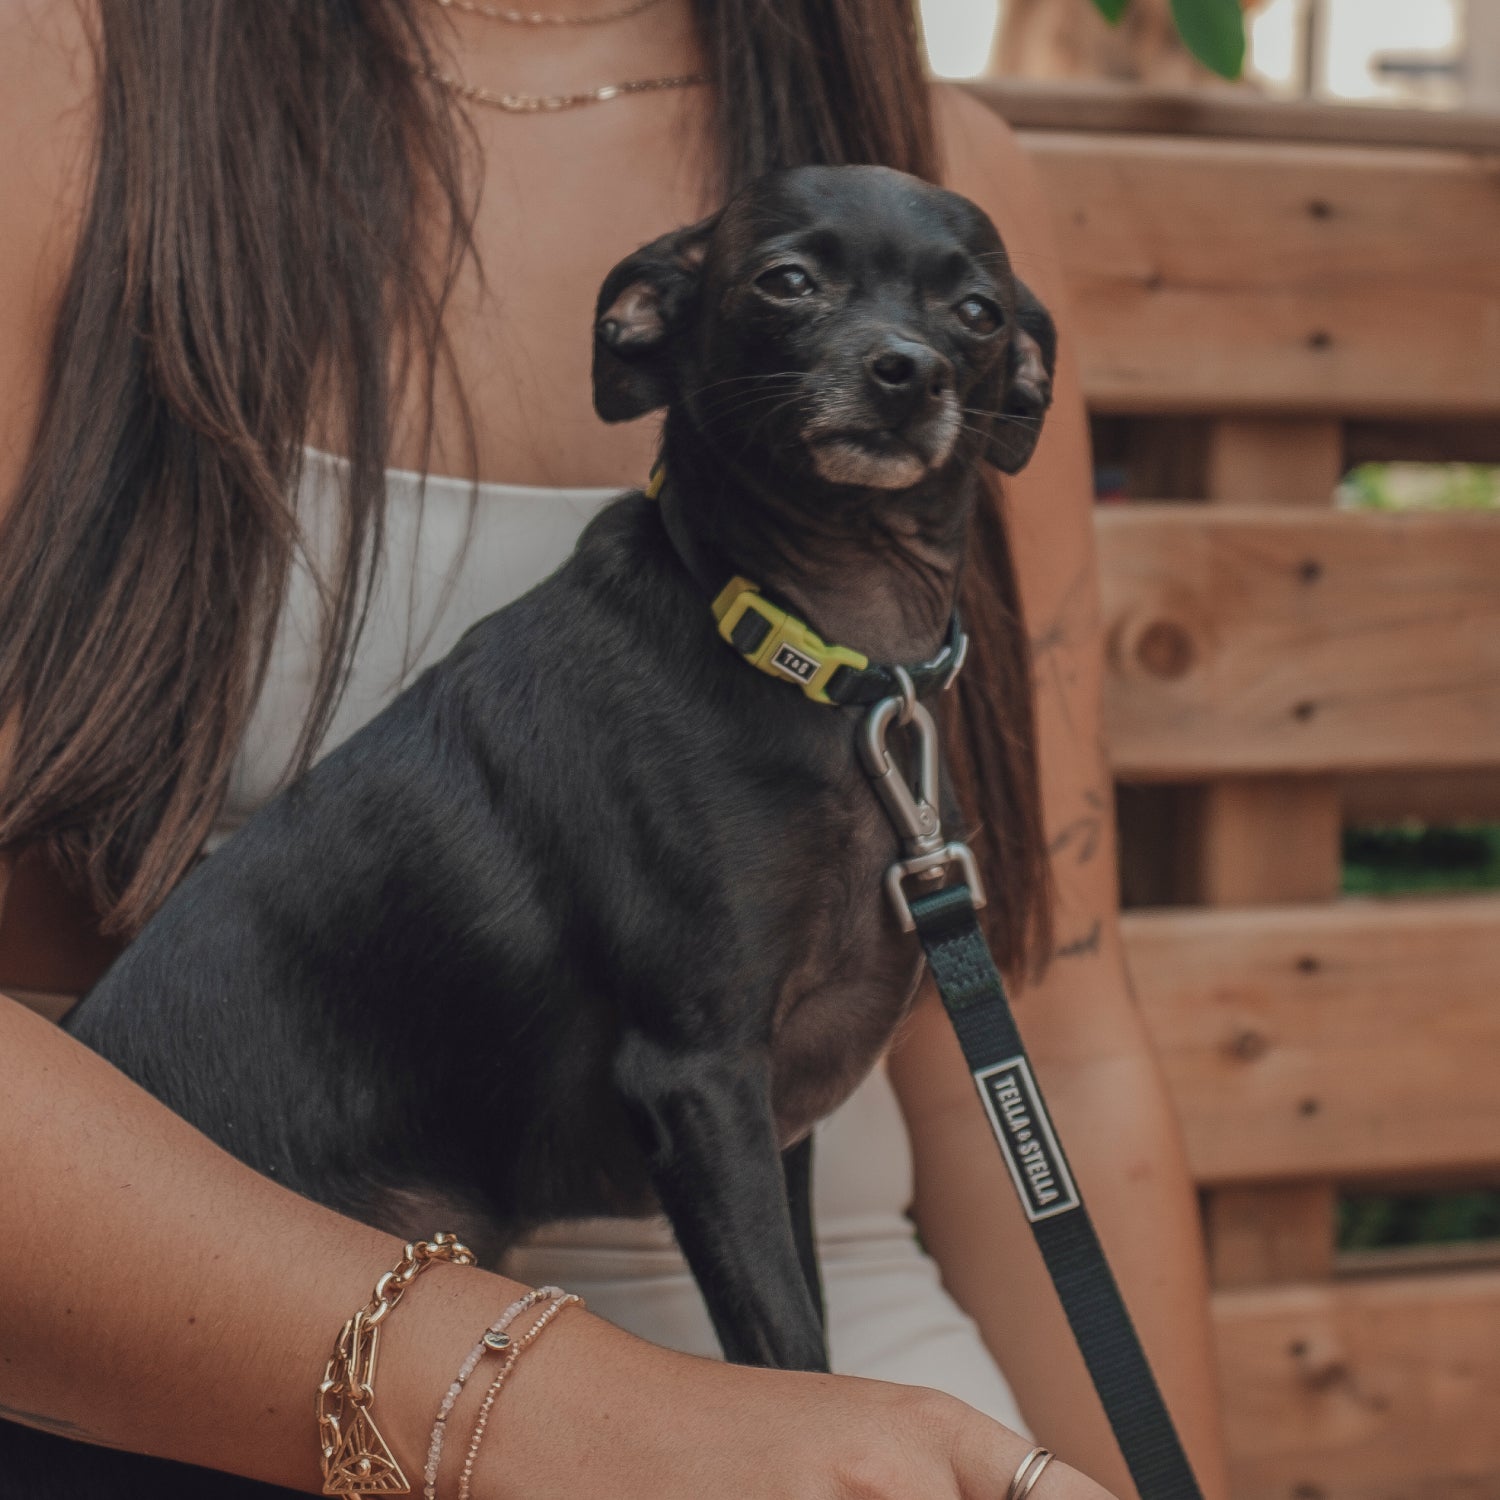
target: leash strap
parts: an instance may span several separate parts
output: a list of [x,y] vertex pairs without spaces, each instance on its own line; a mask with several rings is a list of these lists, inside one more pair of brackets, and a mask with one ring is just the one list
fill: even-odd
[[1008,1169],[1100,1399],[1142,1500],[1201,1500],[1200,1491],[1047,1112],[1011,1010],[1002,979],[982,933],[969,886],[960,884],[909,899],[910,913]]
[[[903,931],[916,929],[1022,1205],[1141,1500],[1201,1500],[1201,1494],[1036,1084],[1001,978],[977,920],[976,909],[986,903],[979,871],[966,844],[944,840],[939,813],[939,762],[936,723],[917,697],[922,690],[948,688],[963,665],[968,645],[955,611],[944,644],[933,660],[907,667],[873,663],[861,652],[824,642],[807,624],[766,599],[754,582],[735,576],[712,602],[720,636],[753,668],[788,681],[816,703],[869,706],[856,742],[861,763],[899,838],[903,855],[887,872],[884,888]],[[893,759],[886,740],[897,725],[910,727],[917,743],[915,786]],[[906,885],[945,877],[956,883],[927,894],[909,897]],[[659,465],[645,494],[659,497],[666,475]]]

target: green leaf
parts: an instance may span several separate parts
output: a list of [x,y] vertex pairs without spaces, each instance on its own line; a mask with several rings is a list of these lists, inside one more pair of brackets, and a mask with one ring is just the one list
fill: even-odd
[[1110,24],[1117,24],[1122,17],[1130,0],[1092,0],[1096,7]]
[[1239,0],[1172,0],[1172,10],[1179,32],[1190,51],[1205,65],[1226,79],[1239,79],[1243,70],[1246,47],[1244,20]]

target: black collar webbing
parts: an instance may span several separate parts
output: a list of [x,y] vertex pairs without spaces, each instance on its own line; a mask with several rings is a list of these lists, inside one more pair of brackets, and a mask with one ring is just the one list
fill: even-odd
[[1142,1500],[1201,1500],[1201,1493],[1053,1127],[1011,1011],[1003,982],[981,932],[968,886],[957,884],[930,894],[911,897],[909,906],[935,981],[984,1104],[994,1134],[1102,1404]]
[[[803,621],[765,598],[757,584],[736,576],[713,598],[712,607],[720,635],[748,664],[773,677],[796,684],[812,701],[841,706],[871,706],[890,696],[904,696],[903,671],[916,693],[949,687],[964,663],[968,644],[955,609],[942,646],[931,660],[903,667],[873,662],[854,649],[825,642]],[[643,494],[649,499],[660,500],[666,481],[665,464],[656,464]],[[679,541],[673,541],[691,576],[699,577]]]

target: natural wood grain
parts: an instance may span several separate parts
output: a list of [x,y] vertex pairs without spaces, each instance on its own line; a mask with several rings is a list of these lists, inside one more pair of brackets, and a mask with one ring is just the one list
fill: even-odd
[[1340,809],[1335,786],[1324,778],[1290,777],[1235,777],[1211,782],[1196,790],[1194,815],[1188,821],[1188,844],[1182,852],[1195,900],[1212,907],[1237,907],[1330,900],[1340,887]]
[[1072,131],[1130,135],[1200,136],[1267,143],[1288,142],[1500,152],[1500,114],[1480,111],[1435,111],[1271,101],[1243,91],[1151,88],[1104,82],[1072,83],[985,79],[966,84],[966,88],[1022,132]]
[[1500,516],[1471,513],[1398,514],[1275,512],[1236,508],[1131,505],[1103,508],[1097,518],[1108,663],[1105,697],[1107,736],[1117,774],[1144,782],[1260,773],[1333,772],[1500,764]]
[[1323,1183],[1300,1183],[1290,1185],[1221,1187],[1207,1195],[1206,1216],[1210,1270],[1214,1287],[1227,1288],[1327,1279],[1334,1266],[1336,1199],[1330,1185]]
[[1464,421],[1362,421],[1345,424],[1345,454],[1349,468],[1364,462],[1402,461],[1447,463],[1456,462],[1500,464],[1500,424],[1493,418]]
[[1271,413],[1337,417],[1491,416],[1500,411],[1500,280],[1493,249],[1500,236],[1500,155],[1071,134],[1035,134],[1027,140],[1056,219],[1060,252],[1076,315],[1077,343],[1089,403],[1098,412]]
[[1218,1293],[1214,1303],[1222,1382],[1227,1395],[1227,1429],[1235,1500],[1491,1500],[1500,1493],[1500,1429],[1495,1402],[1500,1386],[1500,1272],[1472,1272]]
[[1395,823],[1410,819],[1440,823],[1479,821],[1500,822],[1500,766],[1440,772],[1404,773],[1392,772],[1345,776],[1340,784],[1344,820],[1348,823]]
[[1205,497],[1216,502],[1273,505],[1329,505],[1343,473],[1343,428],[1335,420],[1240,417],[1217,420],[1211,425],[1206,458]]
[[1493,1167],[1500,1154],[1500,897],[1465,897],[1222,911],[1191,910],[1126,913],[1123,930],[1134,984],[1186,1133],[1192,1169],[1203,1184],[1376,1178],[1383,1174]]
[[[1341,877],[1340,804],[1333,777],[1240,777],[1212,781],[1198,790],[1199,814],[1189,825],[1188,855],[1195,899],[1213,908],[1332,901],[1339,893]],[[1209,1259],[1213,1284],[1220,1287],[1327,1278],[1332,1269],[1337,1208],[1334,1183],[1323,1181],[1221,1188],[1205,1196]],[[1243,417],[1210,421],[1205,448],[1205,496],[1210,502],[1328,507],[1343,466],[1343,427],[1337,420]]]

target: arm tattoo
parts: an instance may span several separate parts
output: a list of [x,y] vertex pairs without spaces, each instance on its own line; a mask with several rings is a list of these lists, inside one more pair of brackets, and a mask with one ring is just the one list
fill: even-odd
[[1091,863],[1098,853],[1104,825],[1105,800],[1096,789],[1090,789],[1083,794],[1087,811],[1064,826],[1050,841],[1048,846],[1049,854],[1055,859],[1069,851],[1076,864],[1082,866]]
[[1096,917],[1087,933],[1060,946],[1056,951],[1054,957],[1060,959],[1090,956],[1099,953],[1102,937],[1102,921]]
[[[1062,719],[1069,732],[1076,734],[1069,694],[1072,674],[1061,659],[1062,654],[1088,635],[1093,626],[1091,606],[1093,602],[1089,569],[1080,570],[1067,587],[1053,619],[1031,642],[1033,666],[1039,679],[1045,671],[1057,696]],[[1089,612],[1083,620],[1078,618],[1080,607]]]

